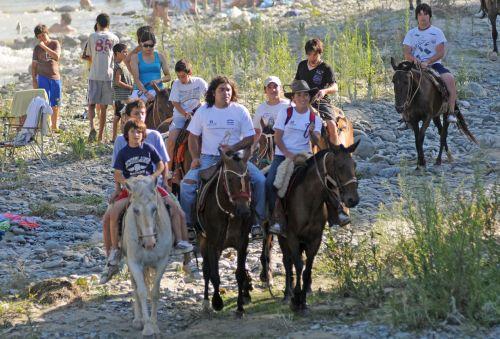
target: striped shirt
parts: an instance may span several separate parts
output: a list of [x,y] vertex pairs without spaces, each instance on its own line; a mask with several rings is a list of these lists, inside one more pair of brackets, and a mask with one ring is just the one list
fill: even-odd
[[[131,94],[132,91],[128,89],[123,88],[116,85],[114,81],[113,82],[113,100],[116,101],[123,101],[128,99]],[[132,78],[130,74],[126,68],[123,63],[115,63],[114,66],[114,76],[119,70],[121,73],[121,81],[129,85],[132,85]]]

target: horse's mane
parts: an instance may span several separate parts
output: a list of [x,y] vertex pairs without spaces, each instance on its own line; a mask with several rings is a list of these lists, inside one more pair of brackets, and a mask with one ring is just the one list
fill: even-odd
[[396,68],[394,69],[404,71],[410,71],[413,67],[414,69],[415,64],[413,62],[407,61],[406,60],[401,62],[396,66]]
[[301,166],[298,166],[295,172],[294,177],[295,175],[294,185],[298,185],[302,183],[305,177],[305,175],[308,169],[313,166],[317,162],[327,153],[331,151],[330,149],[323,149],[306,160],[305,164]]

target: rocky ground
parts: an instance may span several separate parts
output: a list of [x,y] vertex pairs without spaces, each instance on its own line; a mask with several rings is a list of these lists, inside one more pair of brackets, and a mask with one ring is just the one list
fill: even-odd
[[[79,161],[74,160],[65,139],[68,132],[86,128],[86,122],[73,118],[83,112],[84,95],[77,47],[69,53],[64,64],[67,96],[67,106],[61,124],[67,131],[57,136],[58,150],[51,146],[48,161],[43,164],[29,157],[26,162],[19,162],[0,174],[0,213],[7,212],[29,215],[38,214],[39,228],[33,231],[14,226],[0,242],[0,300],[11,301],[30,283],[36,283],[45,279],[64,278],[73,284],[54,301],[46,304],[32,303],[18,306],[17,312],[7,312],[6,303],[0,311],[0,337],[24,337],[29,335],[46,338],[61,337],[137,337],[140,333],[132,329],[131,288],[125,271],[105,286],[97,286],[97,276],[104,264],[101,234],[100,215],[105,207],[105,200],[112,189],[112,175],[109,165],[111,146],[105,145],[98,148],[96,157]],[[350,231],[358,235],[370,230],[376,219],[380,204],[391,205],[399,195],[398,174],[408,172],[409,177],[443,178],[452,187],[469,186],[476,164],[485,169],[481,177],[489,188],[497,181],[500,139],[498,129],[499,111],[500,65],[485,58],[490,42],[487,22],[476,20],[475,30],[457,20],[458,12],[450,19],[435,20],[437,26],[449,25],[451,52],[445,63],[456,69],[463,64],[478,78],[462,88],[467,95],[460,104],[471,130],[480,142],[480,147],[471,143],[452,126],[448,140],[455,161],[450,163],[445,160],[442,166],[432,165],[440,144],[434,127],[429,128],[425,144],[428,166],[426,171],[415,173],[416,155],[412,131],[396,131],[398,116],[391,96],[374,101],[343,102],[342,107],[355,126],[357,137],[363,139],[356,154],[361,202],[352,212],[353,222]],[[259,243],[251,244],[247,265],[254,279],[253,303],[247,306],[247,317],[236,321],[231,312],[235,307],[234,251],[225,251],[220,264],[226,311],[209,316],[201,311],[203,283],[195,261],[191,261],[192,276],[185,276],[181,269],[180,258],[174,258],[163,278],[159,319],[162,334],[183,337],[287,337],[291,338],[362,337],[374,338],[381,337],[409,338],[414,336],[451,338],[465,336],[500,337],[500,328],[482,329],[472,332],[457,326],[446,325],[439,329],[415,333],[391,326],[388,320],[376,316],[377,310],[359,314],[356,301],[349,298],[332,301],[322,297],[329,281],[317,272],[309,317],[294,317],[285,305],[271,298],[264,286],[257,283],[260,266],[258,261]],[[376,23],[377,4],[368,1],[360,8],[355,1],[332,1],[321,1],[322,9],[347,16],[359,11],[373,20],[378,39],[391,37],[391,26],[400,24],[401,18],[395,13],[390,14],[384,25]],[[265,15],[290,25],[292,19],[282,18],[291,8],[281,6],[263,11]],[[282,265],[277,258],[275,265],[276,276],[275,293],[282,289]],[[310,13],[305,6],[298,6],[296,12],[303,19],[307,20]],[[316,34],[321,33],[321,26],[311,28]],[[28,83],[26,75],[21,75],[19,80]],[[202,18],[201,22],[208,25],[210,18]]]

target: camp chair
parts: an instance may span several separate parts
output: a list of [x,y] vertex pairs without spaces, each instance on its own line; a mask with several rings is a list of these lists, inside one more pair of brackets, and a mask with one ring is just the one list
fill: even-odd
[[[43,164],[44,152],[44,135],[48,131],[55,146],[55,143],[52,132],[48,124],[47,114],[43,113],[42,108],[38,111],[35,127],[23,127],[27,112],[28,107],[34,98],[40,97],[48,101],[47,92],[43,89],[26,90],[19,91],[14,94],[10,109],[1,117],[3,130],[2,134],[3,138],[0,142],[0,146],[4,151],[1,167],[3,171],[5,164],[8,160],[15,160],[15,153],[16,149],[26,146],[30,147]],[[21,130],[30,134],[31,138],[26,142],[19,142],[16,138]]]

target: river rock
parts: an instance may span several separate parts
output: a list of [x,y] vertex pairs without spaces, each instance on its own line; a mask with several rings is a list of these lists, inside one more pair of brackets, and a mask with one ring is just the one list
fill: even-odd
[[398,167],[388,167],[390,168],[385,168],[381,170],[380,171],[378,174],[380,176],[387,178],[393,177],[400,173],[400,168]]
[[59,258],[54,259],[54,260],[46,262],[42,264],[42,267],[46,269],[51,269],[60,267],[64,266],[64,259],[60,258]]
[[356,155],[363,159],[366,159],[370,157],[375,153],[376,149],[375,145],[372,140],[367,136],[363,135],[359,135],[354,138],[356,143],[359,139],[361,141],[360,142],[354,153]]
[[487,91],[484,87],[479,84],[475,82],[466,82],[463,89],[464,93],[467,97],[484,97],[488,95]]
[[394,132],[393,132],[389,130],[385,130],[378,132],[378,134],[382,140],[389,142],[396,142],[396,140],[397,140],[395,135]]
[[495,102],[489,105],[489,108],[491,112],[499,113],[500,111],[500,101],[496,101],[498,102]]

